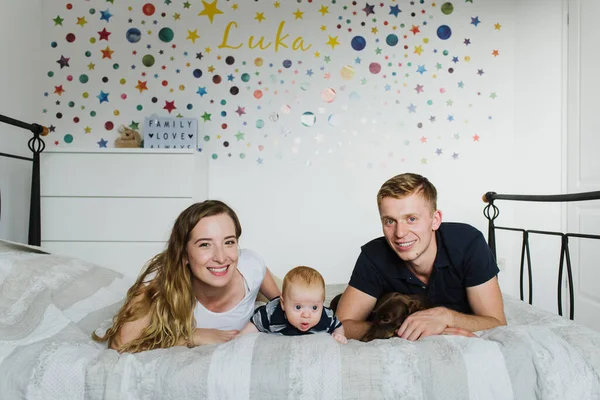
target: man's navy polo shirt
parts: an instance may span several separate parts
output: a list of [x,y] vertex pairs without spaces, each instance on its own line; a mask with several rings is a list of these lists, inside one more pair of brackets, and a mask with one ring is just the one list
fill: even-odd
[[473,314],[466,295],[466,287],[476,286],[486,282],[498,274],[499,270],[492,254],[481,232],[469,225],[460,223],[442,223],[436,232],[437,252],[432,273],[427,286],[407,268],[405,264],[388,244],[383,236],[363,245],[350,280],[349,285],[377,299],[388,292],[425,295],[434,306],[443,306],[467,314]]

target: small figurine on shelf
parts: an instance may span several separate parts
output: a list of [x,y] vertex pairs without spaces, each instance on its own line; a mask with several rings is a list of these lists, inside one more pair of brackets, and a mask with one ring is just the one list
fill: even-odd
[[135,130],[124,125],[122,125],[118,128],[119,136],[115,141],[114,146],[117,148],[137,148],[142,147],[142,138],[139,132]]

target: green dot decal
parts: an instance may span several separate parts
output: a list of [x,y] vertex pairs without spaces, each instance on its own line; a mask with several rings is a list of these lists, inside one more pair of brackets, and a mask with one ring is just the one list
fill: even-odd
[[212,159],[215,160],[218,158],[218,155],[215,153],[212,154]]
[[75,103],[72,101],[71,101],[68,103],[69,107],[72,107],[70,108],[74,107]]
[[240,153],[239,157],[242,159],[244,159],[246,157],[245,153]]
[[167,43],[173,40],[174,36],[173,30],[167,27],[166,28],[162,28],[159,32],[159,39],[164,42]]
[[96,112],[95,111],[91,111],[90,114],[91,117],[95,117],[96,116]]
[[452,13],[453,11],[453,4],[449,2],[445,2],[441,7],[441,10],[443,14],[448,15]]
[[54,72],[50,71],[48,73],[48,77],[53,77],[54,76]]
[[83,84],[84,84],[88,82],[89,78],[86,74],[82,74],[81,76],[80,74],[79,81]]
[[90,57],[91,56],[91,52],[90,51],[86,51],[85,54],[86,57]]
[[139,111],[142,111],[143,110],[143,106],[141,105],[137,105],[136,109]]
[[155,63],[155,59],[152,55],[148,54],[144,56],[143,55],[142,61],[143,65],[147,67],[151,67]]
[[204,139],[205,142],[208,142],[210,140],[210,136],[206,135],[205,135],[203,139]]
[[250,75],[247,73],[243,73],[241,76],[241,80],[244,82],[248,82],[250,79]]
[[64,137],[64,142],[68,144],[72,143],[73,141],[73,136],[70,134],[66,134]]

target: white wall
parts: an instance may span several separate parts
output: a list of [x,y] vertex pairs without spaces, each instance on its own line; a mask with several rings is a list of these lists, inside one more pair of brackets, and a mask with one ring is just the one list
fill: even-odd
[[[566,95],[566,1],[558,0],[550,1],[530,0],[515,3],[514,41],[515,49],[514,78],[515,96],[514,175],[510,176],[514,186],[514,194],[557,194],[565,191],[565,159],[566,115],[564,107]],[[530,240],[534,281],[533,294],[534,304],[556,313],[556,290],[560,249],[560,239],[554,237],[531,235]],[[558,204],[530,203],[511,203],[500,201],[496,204],[503,212],[497,221],[498,225],[513,226],[530,229],[557,231],[565,229],[562,206]],[[518,294],[521,234],[512,232],[498,232],[499,257],[506,262],[506,269],[501,275],[501,284],[506,292]],[[514,211],[514,221],[506,217],[505,209]]]
[[[300,157],[273,158],[260,167],[248,160],[222,158],[209,164],[209,197],[226,200],[238,211],[243,227],[242,245],[257,250],[276,274],[282,275],[294,265],[307,264],[318,268],[329,282],[347,282],[361,245],[380,234],[375,197],[381,183],[397,173],[412,171],[426,175],[438,187],[440,208],[446,221],[464,221],[474,225],[485,233],[488,225],[482,214],[481,194],[491,190],[501,193],[559,193],[563,186],[562,153],[562,120],[563,60],[561,44],[563,37],[563,0],[483,1],[473,5],[472,12],[490,17],[485,22],[496,16],[502,21],[504,36],[501,57],[485,66],[488,76],[494,77],[485,88],[502,87],[502,94],[497,100],[497,113],[486,138],[458,162],[438,162],[433,158],[424,165],[415,156],[404,161],[395,157],[371,164],[360,139],[329,154],[322,152],[308,164]],[[502,213],[498,223],[560,230],[562,217],[560,207],[534,208],[499,203]],[[40,33],[28,23],[22,29],[25,44],[3,43],[24,60],[19,66],[3,65],[16,77],[27,67],[34,72],[32,49],[41,46],[34,42]],[[516,294],[517,271],[518,251],[507,245],[511,239],[499,243],[499,256],[507,261],[500,278],[503,290]],[[11,114],[26,119],[39,95],[31,83],[28,93],[10,86],[15,99],[2,95],[2,110],[22,105]],[[394,108],[372,112],[379,120],[356,126],[357,134],[384,135]],[[17,23],[36,14],[33,6],[11,2],[14,12],[3,14],[9,27],[20,29]],[[535,255],[534,266],[543,281],[550,281],[552,272],[545,269],[548,258],[554,263],[554,254]],[[75,146],[85,143],[96,148],[97,135],[76,136]],[[112,141],[102,126],[104,119],[98,119],[92,130]],[[537,303],[545,308],[554,309],[551,297],[542,295]],[[61,123],[66,125],[56,136],[59,141],[71,128],[66,117]],[[47,9],[44,18],[55,17],[55,10]],[[366,98],[358,106],[367,109],[371,106]],[[390,151],[395,151],[397,142],[389,141]],[[442,128],[441,135],[451,133],[450,128]],[[30,76],[42,77],[43,71],[37,71]],[[65,7],[61,2],[52,2],[57,7]],[[420,149],[413,145],[406,153]],[[358,157],[348,158],[348,150]],[[121,43],[110,44],[119,50]],[[218,129],[206,124],[203,129]],[[126,27],[118,28],[120,36]],[[44,38],[41,47],[49,45]],[[56,65],[53,57],[47,62]],[[481,120],[488,118],[482,111]],[[127,81],[135,82],[133,75]]]
[[[40,112],[39,107],[42,94],[40,87],[42,72],[40,60],[41,40],[42,0],[3,2],[0,17],[0,53],[2,57],[0,68],[0,114],[29,123],[36,123]],[[0,157],[0,190],[2,194],[2,216],[0,222],[0,238],[17,241],[27,242],[28,230],[29,200],[31,177],[31,162]],[[29,157],[30,153],[27,147],[27,142],[31,136],[28,131],[5,124],[0,123],[0,152]]]

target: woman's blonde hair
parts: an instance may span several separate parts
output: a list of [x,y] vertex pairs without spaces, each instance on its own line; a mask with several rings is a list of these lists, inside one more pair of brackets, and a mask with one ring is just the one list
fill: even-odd
[[[195,327],[193,312],[196,300],[192,288],[192,278],[190,268],[183,263],[187,258],[186,248],[192,230],[201,219],[212,216],[226,214],[233,220],[237,239],[242,233],[241,225],[234,211],[222,201],[208,200],[190,206],[179,215],[174,224],[166,249],[148,262],[134,284],[128,291],[124,304],[113,320],[113,324],[102,337],[92,332],[92,339],[101,342],[108,342],[109,348],[115,344],[118,351],[132,353],[159,348],[167,348],[190,341]],[[118,333],[125,323],[138,320],[148,315],[150,319],[147,327],[143,330],[139,338],[123,344],[118,342]]]
[[288,272],[283,279],[282,290],[282,296],[285,296],[291,284],[299,284],[307,286],[315,286],[321,288],[323,291],[323,301],[325,298],[325,284],[324,279],[318,271],[308,266],[297,266]]

